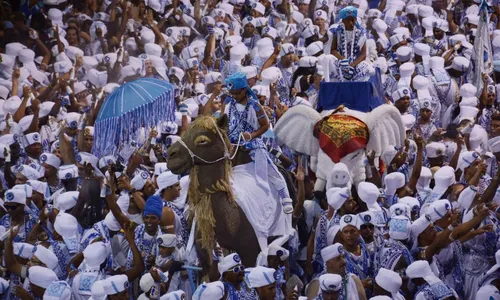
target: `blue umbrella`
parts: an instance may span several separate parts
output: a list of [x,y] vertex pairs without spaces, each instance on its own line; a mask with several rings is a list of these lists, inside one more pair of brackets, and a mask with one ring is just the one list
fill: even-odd
[[140,128],[145,126],[147,130],[152,127],[157,125],[159,121],[171,121],[175,120],[175,111],[174,88],[171,84],[157,79],[149,78],[141,78],[123,85],[111,93],[104,101],[95,123],[95,131],[94,154],[99,157],[115,153],[120,146],[136,139]]

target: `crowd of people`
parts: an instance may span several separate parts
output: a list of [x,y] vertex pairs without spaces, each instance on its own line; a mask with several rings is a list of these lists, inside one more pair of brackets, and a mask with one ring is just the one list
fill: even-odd
[[[496,79],[500,77],[500,5],[498,1],[458,0],[166,0],[32,0],[0,2],[0,161],[0,299],[123,299],[225,299],[422,300],[461,299],[468,300],[500,299],[500,137],[499,86]],[[197,158],[181,138],[197,118],[229,119],[222,131],[232,144],[248,150],[256,181],[264,182],[276,193],[276,200],[289,222],[290,235],[270,237],[268,245],[251,264],[221,241],[211,249],[204,249],[197,239],[196,216],[190,197],[190,173],[176,174],[168,169],[169,150],[176,143],[189,150],[193,163]],[[312,158],[292,151],[273,137],[272,128],[291,107],[317,108],[321,82],[339,82],[338,89],[348,82],[366,82],[376,77],[384,104],[398,109],[407,136],[403,145],[386,145],[382,153],[365,153],[366,180],[355,184],[351,177],[342,185],[315,190],[315,170],[308,165]],[[99,132],[94,128],[100,109],[112,92],[137,78],[153,78],[171,83],[175,114],[153,128],[141,128],[137,139],[122,145],[113,153],[94,155]],[[331,180],[352,172],[340,163],[328,173]],[[192,142],[199,146],[211,140],[201,135]]]

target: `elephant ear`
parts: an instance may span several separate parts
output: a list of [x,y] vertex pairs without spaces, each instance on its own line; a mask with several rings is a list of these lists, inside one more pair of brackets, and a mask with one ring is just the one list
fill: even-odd
[[278,141],[281,145],[285,145],[294,151],[312,156],[317,156],[319,149],[319,140],[313,136],[314,125],[321,120],[320,114],[315,110],[310,107],[303,105],[297,105],[287,110],[285,114],[283,114],[276,124],[273,130],[278,139]]
[[366,149],[375,151],[375,156],[377,157],[389,146],[403,147],[406,136],[405,131],[400,112],[393,106],[385,104],[376,108],[371,112],[367,114],[366,123],[370,131],[370,137]]

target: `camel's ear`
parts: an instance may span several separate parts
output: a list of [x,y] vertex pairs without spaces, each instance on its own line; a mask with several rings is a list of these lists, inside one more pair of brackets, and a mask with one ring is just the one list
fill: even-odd
[[222,129],[225,130],[227,129],[228,123],[228,119],[227,114],[223,113],[225,114],[220,115],[220,116],[217,120],[217,126]]

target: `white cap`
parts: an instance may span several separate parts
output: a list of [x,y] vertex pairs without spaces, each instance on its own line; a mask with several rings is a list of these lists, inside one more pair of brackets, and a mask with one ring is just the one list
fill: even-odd
[[240,256],[236,253],[234,253],[224,257],[218,264],[218,270],[220,275],[236,266],[241,265],[241,260]]
[[446,146],[444,143],[438,142],[432,142],[428,144],[425,147],[428,159],[429,158],[435,158],[439,157],[444,156],[446,148]]
[[257,288],[269,285],[275,282],[276,280],[273,274],[277,271],[276,270],[269,268],[258,266],[258,267],[247,269],[248,273],[247,278],[249,285],[252,288]]
[[52,270],[48,268],[39,266],[33,266],[29,268],[28,276],[30,283],[35,285],[44,289],[46,289],[54,282],[58,280],[56,273]]
[[326,262],[332,259],[344,254],[344,249],[342,245],[343,244],[337,243],[334,244],[326,247],[321,250],[321,256],[324,262]]
[[246,75],[247,79],[255,78],[256,77],[258,73],[257,72],[257,67],[255,66],[245,66],[241,68],[240,71]]
[[435,222],[445,217],[447,213],[451,211],[452,207],[449,201],[445,199],[441,199],[443,200],[438,200],[432,203],[429,207],[426,212],[430,217],[431,218],[431,222]]
[[340,230],[344,230],[343,229],[348,226],[352,226],[358,229],[359,231],[361,223],[357,215],[347,214],[343,216],[342,216],[340,220]]
[[468,70],[470,61],[466,58],[461,56],[458,56],[453,59],[451,67],[453,69],[461,72],[465,72]]
[[119,293],[129,288],[129,284],[128,279],[126,275],[113,275],[115,276],[108,277],[105,281],[103,285],[103,288],[107,296],[108,295],[114,295]]
[[179,175],[173,174],[170,170],[159,175],[157,179],[158,189],[159,191],[163,191],[164,189],[179,183],[180,177],[179,179]]
[[425,56],[430,54],[430,46],[426,44],[422,43],[417,43],[414,45],[415,53],[415,54],[421,56]]
[[342,287],[342,278],[340,275],[336,274],[324,274],[319,277],[319,281],[320,287],[322,291],[339,291]]
[[391,293],[391,294],[394,298],[399,292],[400,288],[402,284],[402,280],[399,274],[391,270],[384,268],[380,268],[378,271],[377,275],[375,277],[375,281],[377,285],[381,287],[385,290]]
[[340,209],[345,202],[350,196],[350,189],[346,187],[342,188],[334,188],[336,187],[329,189],[327,192],[327,198],[329,206],[330,206],[336,210]]

